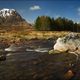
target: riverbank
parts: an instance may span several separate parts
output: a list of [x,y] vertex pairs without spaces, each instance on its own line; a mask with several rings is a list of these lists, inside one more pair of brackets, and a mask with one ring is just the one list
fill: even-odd
[[0,41],[3,40],[14,41],[18,42],[16,41],[24,40],[37,39],[44,39],[55,38],[59,37],[64,36],[70,33],[71,32],[57,31],[24,31],[26,32],[22,31],[10,31],[8,32],[4,31],[0,31]]

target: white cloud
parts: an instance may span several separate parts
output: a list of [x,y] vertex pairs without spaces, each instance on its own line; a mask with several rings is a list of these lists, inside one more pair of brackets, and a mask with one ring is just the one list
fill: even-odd
[[80,16],[80,6],[78,9],[78,13]]
[[80,11],[80,7],[79,6],[78,11]]
[[35,10],[40,10],[41,9],[40,6],[36,5],[33,6],[32,7],[31,5],[30,10],[34,11]]
[[55,18],[62,17],[59,15],[55,15]]

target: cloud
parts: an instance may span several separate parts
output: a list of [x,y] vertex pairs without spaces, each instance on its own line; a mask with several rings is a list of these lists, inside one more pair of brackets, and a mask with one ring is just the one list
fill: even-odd
[[30,10],[34,11],[35,10],[40,10],[41,9],[40,6],[36,5],[33,6],[32,7],[31,5]]
[[80,6],[78,9],[78,15],[80,15]]
[[55,15],[55,18],[62,17],[59,15]]

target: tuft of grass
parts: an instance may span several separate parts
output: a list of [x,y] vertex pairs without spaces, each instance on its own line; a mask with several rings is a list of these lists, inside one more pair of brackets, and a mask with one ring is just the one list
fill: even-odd
[[53,49],[49,51],[49,54],[54,54],[63,53],[65,53],[57,50],[53,50]]
[[0,30],[0,40],[14,41],[26,40],[35,39],[49,39],[51,38],[56,39],[54,38],[62,37],[70,33],[71,32],[59,31],[5,31],[1,32]]

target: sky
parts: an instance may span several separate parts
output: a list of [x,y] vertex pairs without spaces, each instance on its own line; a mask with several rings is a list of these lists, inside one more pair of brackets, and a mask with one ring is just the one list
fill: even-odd
[[76,22],[80,22],[80,0],[0,0],[0,9],[7,8],[12,9],[16,9],[17,13],[18,11],[20,15],[27,21],[31,23],[32,23],[36,20],[37,16],[44,16],[42,15],[53,17],[55,18],[60,17],[65,17],[72,20]]

